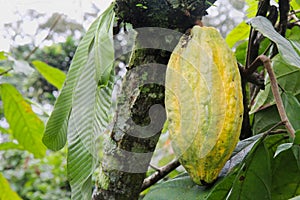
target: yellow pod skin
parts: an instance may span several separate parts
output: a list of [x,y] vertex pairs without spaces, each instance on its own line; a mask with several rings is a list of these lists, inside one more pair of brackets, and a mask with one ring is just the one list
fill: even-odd
[[210,184],[214,182],[233,151],[239,139],[242,122],[243,110],[241,80],[235,56],[220,34],[215,28],[207,27],[193,26],[190,36],[183,36],[172,54],[169,61],[166,76],[166,88],[165,103],[173,149],[179,160],[191,177],[194,182],[200,185]]

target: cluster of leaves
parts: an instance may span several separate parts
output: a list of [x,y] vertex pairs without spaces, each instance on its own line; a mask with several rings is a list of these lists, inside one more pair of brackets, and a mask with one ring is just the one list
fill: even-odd
[[[300,30],[299,25],[293,26],[287,30],[285,37],[279,34],[274,28],[270,21],[266,18],[259,16],[250,20],[250,24],[243,22],[230,32],[226,39],[227,43],[235,49],[235,53],[239,63],[246,66],[246,59],[250,30],[251,26],[261,34],[261,41],[259,49],[259,54],[264,54],[272,57],[272,67],[274,71],[281,90],[281,96],[287,116],[295,131],[295,137],[288,136],[287,131],[283,125],[280,125],[281,119],[277,110],[271,87],[270,81],[268,76],[265,77],[265,89],[258,92],[257,96],[254,96],[251,102],[251,109],[250,114],[252,130],[254,135],[248,139],[240,141],[230,160],[226,164],[217,182],[211,186],[199,186],[192,182],[187,174],[183,174],[166,182],[162,181],[150,189],[144,199],[148,200],[155,199],[168,199],[172,198],[181,199],[279,199],[288,199],[300,195],[299,179],[300,173],[300,114],[300,98],[299,94],[300,84],[298,84],[300,63]],[[248,1],[249,6],[248,13],[249,18],[254,17],[257,6],[255,1]],[[296,10],[300,8],[300,4],[296,1],[291,1],[292,8]],[[264,69],[259,67],[258,72],[263,75]],[[280,52],[274,57],[274,51]],[[292,15],[299,11],[291,11]],[[298,22],[291,20],[291,24]],[[297,20],[298,15],[295,15]]]
[[[0,58],[1,82],[0,86],[2,107],[1,112],[2,122],[0,125],[1,132],[0,155],[2,161],[0,166],[1,170],[1,191],[0,199],[19,199],[18,195],[10,189],[10,185],[23,199],[69,199],[70,195],[70,190],[66,176],[66,163],[62,161],[66,155],[65,151],[49,155],[46,155],[46,147],[42,142],[42,138],[44,130],[44,120],[48,118],[48,111],[39,103],[35,99],[19,81],[20,80],[25,81],[32,80],[35,74],[44,79],[55,87],[52,91],[61,89],[66,76],[64,72],[57,68],[53,67],[42,61],[36,60],[38,58],[47,58],[58,67],[60,60],[62,64],[68,51],[70,58],[75,47],[74,39],[69,38],[66,43],[38,49],[31,59],[31,67],[29,61],[19,60],[14,57],[19,55],[15,52],[13,57],[11,53],[0,52]],[[27,87],[31,87],[40,80],[35,78]],[[68,63],[65,63],[65,71],[68,67]],[[51,99],[46,99],[46,102],[52,102]],[[20,47],[20,53],[24,47]],[[30,53],[29,49],[24,53]],[[55,59],[61,58],[59,61]],[[62,52],[65,52],[59,57]]]
[[[283,134],[273,135],[269,136],[260,134],[252,137],[239,143],[231,158],[227,163],[223,171],[226,175],[219,178],[215,184],[211,187],[203,186],[199,186],[192,182],[189,176],[185,173],[165,182],[161,182],[150,189],[144,199],[148,200],[157,199],[167,199],[171,198],[182,199],[197,199],[201,200],[220,199],[287,199],[299,195],[299,179],[300,167],[299,156],[300,148],[298,144],[292,148],[276,155],[276,147],[289,141],[287,137]],[[241,162],[241,157],[243,158]]]
[[39,159],[33,158],[32,155],[25,151],[15,150],[10,150],[2,153],[1,155],[2,163],[1,161],[0,171],[4,172],[0,176],[5,177],[8,182],[2,179],[0,185],[2,184],[1,190],[1,194],[7,194],[6,198],[0,195],[0,199],[4,199],[8,200],[11,199],[15,200],[20,198],[14,196],[10,196],[13,192],[8,189],[2,190],[2,188],[10,186],[21,198],[25,200],[44,199],[61,199],[65,200],[70,199],[71,193],[67,178],[66,171],[66,161],[63,160],[66,155],[66,151],[62,151],[51,154]]

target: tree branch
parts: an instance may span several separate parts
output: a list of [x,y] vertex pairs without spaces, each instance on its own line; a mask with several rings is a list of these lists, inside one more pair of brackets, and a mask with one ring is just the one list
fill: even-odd
[[6,70],[1,73],[0,72],[0,76],[2,76],[6,74],[10,71],[14,69],[12,68],[10,68]]
[[279,7],[280,17],[279,26],[280,30],[279,30],[282,36],[285,36],[286,31],[288,22],[288,15],[290,7],[289,1],[287,0],[279,0]]
[[141,191],[143,191],[153,185],[157,182],[163,178],[168,174],[177,168],[180,164],[178,160],[176,160],[172,162],[163,167],[159,168],[155,173],[145,179],[142,186]]
[[51,26],[47,34],[38,45],[35,46],[33,50],[29,52],[29,53],[24,59],[25,61],[29,60],[29,59],[36,51],[36,49],[37,51],[41,43],[45,41],[45,40],[49,38],[52,32],[60,20],[62,16],[60,13],[56,18],[52,25]]
[[269,75],[271,88],[273,93],[277,108],[281,119],[287,129],[289,133],[291,138],[294,138],[295,136],[295,131],[288,119],[284,107],[279,91],[279,89],[276,78],[271,66],[271,61],[268,57],[264,55],[261,55],[253,62],[257,62],[250,65],[256,66],[260,62],[263,64]]

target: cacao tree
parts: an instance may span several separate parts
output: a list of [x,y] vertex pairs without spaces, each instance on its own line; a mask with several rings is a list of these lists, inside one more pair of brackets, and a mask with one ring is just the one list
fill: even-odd
[[[43,141],[51,150],[59,150],[68,140],[68,173],[74,199],[88,199],[93,195],[93,199],[138,199],[140,193],[180,164],[177,160],[166,166],[167,170],[157,169],[157,172],[146,178],[147,171],[166,118],[164,110],[165,72],[171,53],[181,37],[188,37],[190,29],[194,26],[202,26],[201,20],[207,10],[215,1],[126,1],[120,0],[114,2],[91,26],[78,48],[64,86],[58,98],[53,112],[48,121]],[[288,29],[297,25],[297,21],[288,16],[297,16],[287,1],[279,1],[277,6],[271,5],[269,1],[259,1],[257,7],[257,13],[247,26],[240,24],[235,31],[243,31],[250,35],[246,46],[236,46],[236,52],[244,50],[245,62],[241,62],[241,57],[238,57],[240,73],[242,78],[244,112],[243,117],[243,125],[240,135],[241,142],[222,172],[224,178],[220,178],[214,185],[196,186],[185,176],[161,184],[149,192],[144,199],[155,199],[155,195],[163,193],[158,188],[168,188],[168,184],[172,185],[172,181],[187,188],[195,188],[196,191],[186,191],[183,199],[198,195],[208,199],[221,196],[228,198],[250,198],[253,192],[257,193],[256,197],[269,199],[279,197],[276,180],[271,178],[276,168],[272,168],[271,163],[276,162],[280,165],[279,158],[288,152],[294,155],[294,162],[299,162],[299,146],[294,127],[298,122],[292,124],[286,109],[298,105],[295,93],[291,95],[294,103],[282,102],[287,91],[283,88],[279,91],[277,82],[271,64],[271,60],[285,63],[290,66],[299,67],[298,42],[291,42],[285,38]],[[111,110],[115,79],[114,60],[121,56],[114,52],[112,35],[121,31],[128,32],[135,30],[133,49],[122,52],[121,54],[132,53],[117,98],[115,110]],[[266,109],[272,109],[281,117],[258,132],[256,128],[260,113]],[[269,89],[268,97],[276,97],[266,107],[266,102],[261,102],[262,96]],[[203,46],[204,51],[223,51],[217,46],[211,47]],[[92,177],[95,170],[97,171],[95,189],[92,195]],[[290,197],[299,195],[299,187],[295,186],[292,193],[284,194]],[[100,164],[97,168],[99,157],[97,146],[102,146]],[[257,187],[247,186],[255,180],[260,182]],[[236,161],[240,151],[244,152],[242,161]],[[216,157],[208,164],[213,165],[219,162]],[[258,160],[264,160],[263,168],[257,165]],[[224,121],[222,129],[232,125]],[[213,153],[222,157],[222,153],[215,149]],[[268,75],[265,82],[263,75],[266,69]],[[166,194],[179,194],[170,189]],[[295,164],[296,169],[294,175],[299,174],[299,168]],[[252,138],[253,131],[261,136]],[[280,131],[274,135],[270,134],[277,131],[277,127],[281,127]],[[259,193],[255,192],[259,188],[266,188]],[[95,140],[106,131],[101,140]],[[256,110],[252,109],[252,116],[250,110],[253,103]],[[197,126],[191,119],[190,126]],[[126,30],[129,23],[133,29]],[[207,83],[222,81],[214,79]],[[236,44],[233,37],[230,45]],[[223,138],[225,143],[231,142]],[[300,6],[295,1],[294,6]],[[257,68],[262,65],[265,69]],[[190,97],[184,95],[182,99]]]
[[[190,47],[193,36],[194,26],[203,26],[202,17],[207,14],[206,10],[214,4],[216,0],[116,0],[95,20],[78,46],[63,86],[57,99],[52,113],[47,122],[42,141],[49,149],[56,151],[68,145],[68,178],[72,192],[72,199],[173,199],[289,199],[300,195],[300,147],[299,88],[300,46],[299,1],[278,0],[277,2],[266,0],[257,1],[247,0],[249,8],[246,16],[251,20],[241,23],[230,32],[226,38],[227,45],[235,52],[236,61],[232,55],[221,59],[225,51],[225,42],[217,38],[213,34],[208,37],[202,35],[199,48]],[[172,140],[175,153],[177,144],[188,144],[187,150],[164,166],[156,167],[150,164],[155,152],[160,150],[159,142],[171,131],[178,131]],[[172,86],[181,90],[181,96],[165,104],[165,95]],[[169,63],[175,63],[175,67],[181,67],[178,78],[166,78],[166,70],[171,68]],[[182,134],[196,132],[200,129],[206,130],[204,126],[209,126],[210,131],[203,133],[206,140]],[[243,98],[234,97],[230,98],[226,92],[229,88],[241,88]],[[132,45],[115,48],[119,45],[115,38],[125,34]],[[243,121],[238,121],[241,117],[235,115],[232,101],[239,105],[243,104]],[[182,164],[188,170],[175,177],[168,175]],[[215,172],[217,167],[217,177],[208,182],[201,179],[201,174],[211,174]],[[221,66],[210,79],[206,76],[214,65]],[[234,69],[225,81],[220,74],[227,72],[229,65]],[[185,63],[194,63],[195,60],[205,67],[199,70]],[[210,154],[200,155],[194,152],[204,148],[211,149]],[[173,125],[177,121],[185,126],[190,131],[178,129]],[[170,108],[180,113],[166,116],[165,107]],[[200,82],[207,85],[207,91],[197,91],[206,87],[191,87]],[[240,139],[237,145],[230,139],[232,135],[238,135]],[[174,47],[184,49],[189,52],[184,56]],[[198,107],[201,103],[207,105],[195,112],[192,106]],[[169,59],[176,53],[184,59]],[[1,93],[6,92],[7,85],[1,85]],[[185,108],[191,106],[194,113],[186,112]],[[223,151],[229,151],[231,155],[228,160]],[[124,68],[124,56],[130,57]],[[230,118],[223,118],[225,109]],[[224,156],[228,162],[220,164]],[[207,167],[201,167],[204,158]],[[206,94],[197,98],[197,93]],[[208,143],[211,138],[215,143]],[[184,82],[190,87],[180,84]],[[219,131],[226,134],[218,135]],[[166,145],[171,142],[168,138]],[[239,81],[234,81],[237,76]]]

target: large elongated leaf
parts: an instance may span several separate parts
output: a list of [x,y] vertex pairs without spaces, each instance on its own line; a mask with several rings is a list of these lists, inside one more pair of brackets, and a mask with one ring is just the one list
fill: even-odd
[[110,77],[110,73],[113,65],[112,61],[114,60],[114,54],[111,53],[114,52],[113,39],[111,36],[112,35],[112,31],[111,27],[113,26],[114,18],[114,17],[112,6],[106,10],[102,15],[101,19],[98,21],[98,25],[97,30],[95,37],[95,56],[96,76],[96,80],[98,84],[98,85],[102,87],[107,85]]
[[[100,16],[98,23],[99,26],[95,33],[97,40],[99,40],[90,45],[90,51],[88,59],[82,70],[74,90],[71,115],[70,116],[68,130],[68,176],[72,191],[72,199],[90,199],[92,194],[91,186],[92,188],[91,176],[94,170],[97,160],[96,142],[99,135],[105,131],[109,121],[109,112],[111,105],[111,97],[114,84],[114,71],[112,70],[114,61],[114,56],[113,41],[107,42],[108,39],[112,40],[112,20],[114,16],[113,5],[112,5]],[[97,38],[99,34],[105,34],[105,39],[102,43],[102,40]],[[108,78],[106,77],[107,70],[109,70]],[[109,21],[109,25],[105,22]],[[99,80],[101,83],[99,86]]]
[[44,125],[43,123],[32,110],[30,105],[26,102],[22,96],[16,89],[16,88],[9,84],[1,84],[0,87],[1,91],[1,95],[3,103],[5,117],[9,124],[12,131],[14,137],[25,149],[34,154],[35,157],[43,157],[46,152],[46,148],[42,142],[42,137],[44,129]]
[[252,19],[251,19],[250,23],[252,26],[254,28],[260,32],[266,37],[275,42],[282,57],[286,62],[294,66],[296,66],[300,68],[300,58],[290,42],[276,31],[270,21],[266,18],[261,16],[258,16]]
[[48,82],[53,85],[58,89],[61,89],[65,80],[66,76],[65,73],[60,70],[49,65],[41,61],[36,60],[31,63],[35,66],[35,67]]
[[97,161],[96,146],[95,142],[98,135],[104,131],[107,125],[109,117],[108,115],[110,107],[112,89],[113,87],[113,81],[109,82],[109,87],[102,88],[97,86],[97,84],[94,78],[95,72],[93,54],[91,54],[91,58],[83,71],[76,88],[73,103],[72,111],[69,122],[68,135],[69,150],[68,155],[68,174],[72,190],[72,199],[85,199],[91,196],[91,188],[85,191],[83,186],[91,181],[90,177],[94,169],[96,161]]
[[83,67],[85,66],[88,60],[89,52],[89,48],[95,36],[95,31],[97,30],[98,18],[91,26],[82,40],[79,45],[76,51],[69,71],[63,88],[55,104],[54,109],[51,115],[48,120],[45,131],[43,139],[44,144],[50,149],[56,151],[64,147],[67,139],[67,129],[69,116],[72,105],[72,98],[74,93],[74,89],[78,80]]
[[17,193],[11,189],[9,184],[8,182],[2,174],[1,172],[0,174],[0,200],[21,200],[21,199]]

